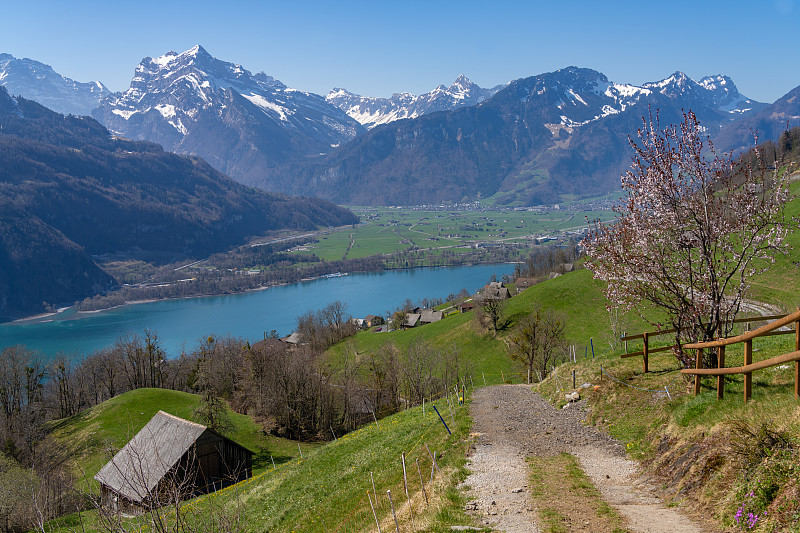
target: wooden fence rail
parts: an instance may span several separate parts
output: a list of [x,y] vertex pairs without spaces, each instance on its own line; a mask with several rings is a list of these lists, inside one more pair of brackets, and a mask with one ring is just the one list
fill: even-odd
[[[643,350],[636,352],[622,354],[620,358],[626,358],[642,356],[644,373],[649,372],[649,355],[655,353],[670,351],[678,346],[673,345],[655,348],[649,348],[649,339],[652,337],[675,333],[677,329],[666,329],[632,335],[627,335],[620,338],[621,341],[625,341],[643,339]],[[763,316],[735,319],[732,323],[747,323],[763,321],[783,319],[786,315],[771,315],[767,316]],[[770,331],[772,332],[762,334],[761,336],[791,334],[793,331]],[[684,345],[685,348],[690,346]]]
[[[696,369],[683,369],[681,373],[695,376],[695,395],[699,394],[701,376],[717,376],[717,397],[720,401],[724,396],[724,376],[732,374],[744,374],[744,398],[745,404],[752,396],[752,372],[758,370],[794,361],[794,387],[795,399],[800,398],[800,307],[793,313],[779,317],[772,322],[761,327],[738,336],[705,342],[685,344],[683,348],[696,350]],[[754,363],[752,361],[752,340],[756,338],[779,334],[791,334],[795,334],[795,351]],[[744,342],[744,364],[739,367],[725,367],[725,350],[727,346]],[[703,350],[716,348],[718,368],[703,368]],[[796,326],[793,331],[774,331],[792,323]]]

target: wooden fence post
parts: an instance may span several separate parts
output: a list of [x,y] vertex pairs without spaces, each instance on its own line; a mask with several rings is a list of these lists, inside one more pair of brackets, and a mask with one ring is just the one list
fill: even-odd
[[[752,372],[744,372],[744,402],[746,403],[751,398],[752,392]],[[752,340],[746,340],[744,347],[744,366],[750,365],[752,362]]]
[[[724,390],[725,376],[720,374],[717,378],[717,399],[721,401],[724,397]],[[721,369],[725,367],[725,346],[718,346],[718,369]]]
[[[795,361],[795,369],[794,374],[795,382],[795,399],[800,398],[800,361]],[[800,319],[795,324],[795,351],[800,351]]]
[[648,333],[644,331],[643,336],[643,361],[644,373],[648,373],[648,358],[649,350]]
[[[703,349],[699,347],[696,351],[696,369],[701,369],[703,365]],[[701,378],[700,374],[696,374],[695,377],[694,395],[696,396],[700,393],[701,383]]]

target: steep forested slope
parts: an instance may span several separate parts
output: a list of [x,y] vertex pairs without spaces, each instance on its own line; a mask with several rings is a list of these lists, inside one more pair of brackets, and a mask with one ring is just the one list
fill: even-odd
[[59,115],[31,101],[11,97],[0,88],[0,219],[2,235],[0,242],[0,317],[41,310],[43,302],[71,302],[109,286],[113,281],[94,264],[88,255],[124,252],[149,253],[172,258],[203,255],[237,244],[251,236],[282,228],[300,229],[354,223],[357,219],[351,212],[320,200],[273,194],[243,186],[216,171],[200,158],[180,156],[163,151],[158,145],[115,138],[92,118]]

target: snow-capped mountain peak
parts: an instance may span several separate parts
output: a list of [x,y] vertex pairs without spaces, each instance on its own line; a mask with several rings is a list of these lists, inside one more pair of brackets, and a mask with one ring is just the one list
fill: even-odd
[[675,72],[666,79],[656,82],[644,83],[644,87],[672,98],[678,98],[687,99],[688,107],[703,105],[714,108],[727,113],[741,114],[763,105],[758,102],[753,101],[740,94],[731,78],[720,74],[702,77],[698,82],[682,72]]
[[407,92],[395,93],[389,98],[364,97],[340,88],[334,88],[326,97],[327,101],[343,110],[350,116],[368,128],[401,119],[414,118],[431,112],[448,110],[475,105],[489,98],[506,85],[502,85],[489,89],[482,89],[461,73],[449,87],[441,84],[431,91],[417,96]]
[[[270,162],[258,161],[260,165],[284,162],[286,158],[318,154],[333,145],[345,142],[363,131],[360,125],[319,95],[292,89],[262,72],[254,75],[241,65],[217,59],[201,46],[197,45],[181,53],[172,51],[157,57],[145,57],[137,67],[129,88],[120,95],[106,99],[93,115],[114,132],[135,139],[148,139],[161,143],[168,150],[200,154],[220,170],[248,182],[252,174],[264,176],[264,170],[255,169],[256,160],[250,157],[247,169],[234,168],[225,155],[221,155],[211,132],[215,129],[220,137],[240,151],[257,151],[271,154]],[[264,142],[264,147],[256,147],[257,142]]]

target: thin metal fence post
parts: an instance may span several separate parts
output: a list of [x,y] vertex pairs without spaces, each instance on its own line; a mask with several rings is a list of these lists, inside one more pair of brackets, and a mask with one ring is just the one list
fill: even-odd
[[398,520],[396,514],[391,494],[391,491],[387,489],[387,493],[395,523],[396,527],[396,533],[400,533]]
[[[367,494],[369,499],[376,525],[378,529],[378,533],[382,533],[381,530],[379,520],[378,520],[376,512],[375,507],[373,504],[371,496],[369,491],[367,491]],[[377,499],[377,494],[376,496],[376,501]]]

